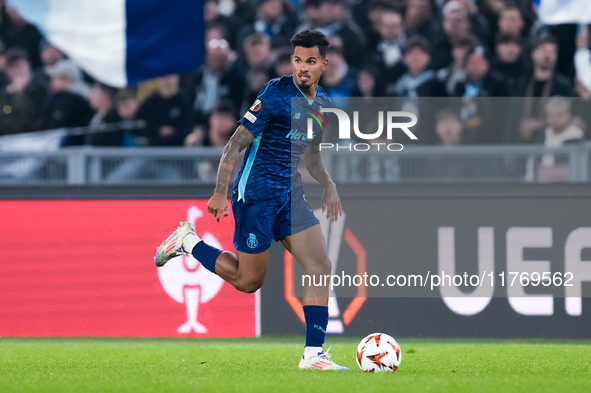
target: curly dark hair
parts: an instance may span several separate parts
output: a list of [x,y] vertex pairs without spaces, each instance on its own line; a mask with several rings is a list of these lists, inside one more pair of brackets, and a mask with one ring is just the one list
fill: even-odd
[[328,49],[329,43],[328,38],[322,32],[313,30],[306,30],[294,35],[290,41],[294,50],[296,46],[307,48],[317,47],[322,58],[326,58],[327,47]]

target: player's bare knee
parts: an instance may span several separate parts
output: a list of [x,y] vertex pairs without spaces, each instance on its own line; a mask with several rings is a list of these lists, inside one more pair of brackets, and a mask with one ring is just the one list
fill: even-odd
[[257,283],[247,283],[241,284],[243,283],[239,283],[235,285],[235,288],[239,291],[246,293],[253,293],[257,291],[262,285]]
[[327,275],[331,273],[331,263],[330,259],[326,258],[315,261],[305,266],[305,270],[306,274],[311,275]]
[[263,284],[263,280],[249,279],[251,280],[240,280],[234,284],[234,287],[238,290],[242,292],[248,293],[252,293],[256,292],[259,288],[261,288]]

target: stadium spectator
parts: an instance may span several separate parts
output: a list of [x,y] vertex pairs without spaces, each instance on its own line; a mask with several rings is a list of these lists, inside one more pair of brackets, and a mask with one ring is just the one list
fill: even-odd
[[115,97],[115,107],[118,114],[123,120],[132,120],[135,118],[137,111],[139,107],[139,102],[137,96],[137,92],[135,88],[129,87],[127,88],[123,88],[118,90]]
[[[513,97],[523,97],[507,116],[514,119],[515,129],[507,130],[505,142],[532,141],[533,135],[543,130],[544,104],[549,96],[574,96],[575,66],[580,83],[576,90],[582,94],[591,89],[591,58],[586,37],[574,40],[577,27],[573,24],[544,26],[540,21],[532,29],[533,15],[530,0],[372,0],[367,2],[342,0],[308,0],[304,2],[284,0],[231,1],[207,0],[204,6],[204,17],[206,24],[206,57],[202,67],[185,74],[180,86],[197,116],[191,116],[206,129],[210,113],[226,100],[232,100],[232,107],[239,110],[251,104],[256,93],[265,79],[291,73],[289,49],[284,50],[281,43],[288,38],[300,19],[304,22],[300,28],[318,29],[330,36],[336,65],[339,61],[338,49],[343,53],[349,77],[342,79],[343,67],[331,67],[321,83],[336,96],[342,96],[343,81],[350,82],[351,70],[366,69],[346,87],[352,86],[351,95],[366,96],[396,96],[396,83],[406,71],[403,52],[406,41],[415,36],[426,36],[432,45],[431,61],[427,68],[437,70],[437,79],[444,83],[446,94],[465,95],[467,85],[472,94],[499,95],[490,91],[490,77],[503,79]],[[27,23],[14,9],[0,5],[0,40],[6,48],[21,47],[39,66],[33,69],[30,87],[43,85],[42,70],[61,64],[67,58],[56,47],[41,39],[36,29]],[[465,82],[466,54],[474,46],[475,38],[487,49],[493,49],[487,76],[479,83]],[[14,128],[13,120],[18,117],[28,124],[36,122],[38,115],[17,116],[11,100],[9,115],[2,113],[0,133],[17,132],[65,124],[82,124],[78,121],[65,121],[51,118],[33,125],[19,125]],[[70,110],[61,93],[52,96],[51,107],[62,107],[51,116],[70,118],[89,110]],[[79,74],[63,91],[88,99],[88,89]],[[0,99],[6,101],[10,95],[5,86],[12,83],[1,63],[6,57],[0,49]],[[38,99],[38,112],[46,111],[51,102]],[[484,65],[486,59],[475,59],[475,72]],[[80,103],[84,101],[69,96],[65,100]],[[579,104],[575,103],[573,109],[579,118]],[[153,92],[144,83],[140,91]],[[470,139],[470,121],[464,138]],[[52,78],[54,84],[57,79],[68,79],[64,75]],[[498,31],[494,44],[490,38]],[[493,83],[497,88],[503,84]]]
[[[213,111],[209,119],[207,135],[203,143],[204,146],[210,146],[220,148],[224,147],[237,127],[237,118],[235,114],[235,110],[230,106],[222,104]],[[200,180],[207,182],[215,182],[217,174],[217,169],[219,165],[219,159],[206,160],[199,163],[196,168]],[[199,145],[195,142],[199,140],[199,135],[194,134],[198,130],[194,130],[185,141],[185,146],[197,146]]]
[[179,88],[179,82],[180,78],[178,74],[174,74],[158,78],[158,91],[148,98],[139,108],[137,114],[137,118],[146,121],[146,128],[139,135],[144,138],[138,138],[138,143],[143,146],[182,146],[185,138],[191,130],[192,116],[191,109],[185,98],[181,94]]
[[[577,142],[583,139],[584,133],[573,121],[571,103],[568,98],[560,97],[553,97],[548,100],[544,106],[546,125],[542,132],[537,133],[534,137],[534,143],[541,144],[549,148],[557,148],[569,143]],[[526,176],[526,181],[550,182],[565,181],[569,180],[569,169],[568,164],[552,153],[547,153],[542,156],[541,160],[530,158],[527,163]]]
[[463,97],[461,108],[461,118],[466,126],[464,142],[472,144],[485,143],[500,143],[504,136],[502,131],[504,124],[499,124],[502,120],[498,114],[505,113],[507,103],[506,100],[492,100],[491,97],[510,97],[510,92],[504,81],[491,71],[485,50],[482,46],[477,46],[468,57],[466,68],[466,81],[456,85],[456,96]]
[[468,12],[462,3],[452,0],[447,3],[443,9],[443,32],[445,33],[436,39],[432,56],[432,69],[438,69],[445,68],[454,61],[451,55],[452,47],[452,42],[472,34]]
[[331,99],[332,104],[336,107],[342,109],[347,109],[349,97],[351,97],[355,88],[355,73],[347,63],[340,48],[329,46],[326,57],[330,60],[330,66],[323,73],[320,85]]
[[353,94],[354,97],[361,97],[368,98],[377,96],[377,83],[376,79],[375,71],[369,67],[365,67],[358,71],[357,75],[355,88]]
[[[237,127],[237,122],[236,111],[229,102],[224,102],[213,111],[208,120],[206,125],[196,122],[191,133],[185,139],[184,146],[189,147],[207,146],[224,147],[227,142]],[[212,168],[217,169],[218,160]]]
[[575,59],[576,75],[579,81],[583,84],[586,89],[591,90],[591,52],[589,48],[589,29],[591,29],[591,24],[587,29],[583,30],[577,37],[577,50],[575,54]]
[[574,83],[575,70],[574,63],[574,56],[577,49],[576,41],[579,30],[579,25],[575,23],[571,23],[548,25],[543,24],[539,19],[534,26],[530,29],[529,35],[533,41],[545,38],[549,36],[553,37],[556,43],[558,53],[555,67],[556,71],[563,75],[568,77]]
[[[50,77],[46,72],[46,68],[53,66],[60,61],[67,59],[66,55],[57,48],[45,40],[42,40],[40,48],[40,55],[42,63],[38,68],[33,69],[33,74],[35,78],[39,78],[39,80],[44,82],[48,87],[50,83]],[[83,93],[82,95],[86,97]]]
[[273,72],[273,77],[280,77],[292,74],[291,59],[291,48],[284,48],[286,49],[281,49],[277,51],[277,55],[274,63]]
[[256,71],[267,70],[270,68],[272,60],[270,56],[271,54],[271,44],[270,39],[266,34],[260,33],[253,33],[244,39],[243,47],[247,68],[247,79],[249,71]]
[[491,30],[491,34],[495,36],[498,32],[498,24],[499,16],[503,9],[507,8],[507,0],[478,0],[476,3],[478,7],[480,13],[483,17],[487,19],[489,25]]
[[441,145],[446,146],[456,146],[463,143],[464,126],[458,114],[450,109],[442,109],[435,115],[435,131]]
[[405,30],[407,35],[409,36],[419,35],[427,38],[434,37],[440,33],[441,28],[436,18],[434,18],[434,14],[430,0],[409,0],[408,3],[405,14]]
[[254,101],[266,82],[270,79],[271,57],[271,48],[270,39],[266,34],[260,33],[253,33],[244,39],[243,47],[246,60],[245,79],[245,91],[244,91],[240,109],[240,113],[244,113],[247,109]]
[[297,16],[291,3],[286,0],[257,0],[255,18],[253,22],[244,26],[239,30],[238,37],[238,44],[242,46],[242,39],[255,32],[265,34],[273,41],[284,42],[289,39],[297,27],[298,21]]
[[[92,87],[90,93],[90,105],[96,112],[92,118],[89,125],[93,128],[108,124],[119,123],[121,119],[115,108],[115,97],[117,90],[109,86],[97,82]],[[118,129],[109,132],[91,133],[85,136],[84,141],[84,145],[95,146],[124,146],[123,134],[122,130]]]
[[397,96],[403,97],[401,106],[401,110],[410,112],[416,115],[419,121],[417,124],[416,135],[418,139],[417,143],[430,144],[435,142],[435,136],[433,130],[432,119],[424,115],[435,112],[438,108],[439,103],[433,100],[419,100],[418,97],[443,97],[447,96],[443,83],[438,80],[434,71],[427,69],[430,59],[430,47],[426,39],[420,36],[416,36],[409,39],[404,52],[404,62],[408,70],[396,83],[395,91]]
[[[207,43],[214,39],[225,40],[230,44],[228,31],[224,25],[218,24],[212,24],[207,26],[205,33],[204,42]],[[230,48],[233,48],[235,46],[230,45]]]
[[513,5],[510,5],[503,8],[500,12],[498,22],[498,33],[505,35],[517,36],[523,39],[527,37],[527,32],[524,28],[525,26],[523,18],[521,12],[517,6]]
[[[130,121],[135,119],[137,111],[139,107],[139,103],[136,90],[132,88],[119,89],[115,96],[115,109],[122,121]],[[135,134],[137,133],[135,129],[122,129],[123,137],[123,146],[128,147],[138,147]]]
[[[51,92],[49,113],[46,126],[49,129],[87,126],[93,115],[93,111],[89,104],[88,100],[82,96],[77,91],[77,87],[80,83],[81,79],[81,74],[79,69],[69,60],[61,60],[54,65],[46,68],[46,72],[50,77],[50,88]],[[70,137],[66,144],[69,145],[82,145],[83,137]]]
[[225,99],[232,100],[234,107],[239,108],[242,100],[244,89],[245,80],[240,68],[236,61],[236,56],[225,39],[211,39],[206,46],[205,61],[203,65],[189,75],[189,82],[187,85],[188,95],[195,111],[200,115],[207,115]]
[[541,97],[545,89],[551,89],[546,95],[551,95],[572,96],[572,89],[567,79],[562,75],[555,72],[555,68],[558,54],[558,45],[556,40],[552,36],[547,36],[536,41],[533,46],[531,56],[533,63],[533,73],[530,77],[529,83],[525,92],[527,96]]
[[[206,140],[204,144],[205,146],[224,147],[237,127],[236,126],[237,120],[238,120],[234,114],[235,110],[229,105],[222,105],[215,109],[210,118],[209,123],[209,127]],[[214,168],[217,169],[217,164]]]
[[243,98],[242,104],[240,109],[240,113],[244,113],[252,104],[256,99],[258,94],[264,86],[270,79],[270,73],[264,69],[249,72]]
[[506,84],[498,75],[491,71],[490,64],[484,47],[480,46],[476,46],[468,56],[466,64],[466,82],[457,84],[455,95],[461,97],[509,97],[510,93]]
[[8,6],[3,10],[0,3],[0,12],[4,13],[0,19],[0,41],[4,44],[6,48],[21,48],[25,51],[33,69],[41,65],[40,53],[39,50],[42,37],[37,28],[26,21],[15,8]]
[[430,47],[428,42],[424,37],[417,36],[409,39],[404,51],[404,62],[408,71],[397,81],[395,89],[396,94],[401,97],[443,97],[447,96],[444,85],[436,78],[435,72],[427,68],[431,59]]
[[41,49],[40,54],[43,67],[51,66],[55,65],[58,61],[66,59],[66,55],[56,47],[50,43],[44,40],[41,45]]
[[[350,16],[345,0],[321,0],[319,8],[321,24],[317,29],[322,32],[327,36],[337,35],[342,39],[343,45],[343,54],[348,64],[354,67],[359,67],[362,63],[364,59],[364,50],[366,43],[366,38],[363,32]],[[298,28],[299,32],[305,28]]]
[[405,71],[402,53],[406,42],[406,37],[404,33],[403,22],[401,14],[395,10],[389,9],[382,12],[376,19],[377,26],[376,27],[379,38],[377,42],[373,47],[369,48],[368,55],[368,64],[377,70],[378,79],[378,83],[381,87],[380,93],[390,96],[395,95],[395,84]]
[[[240,25],[238,18],[232,16],[222,15],[219,11],[219,0],[206,0],[204,6],[204,19],[206,28],[208,29],[214,26],[219,26],[225,32],[222,36],[214,38],[225,38],[233,49],[237,47],[237,33],[236,26]],[[213,37],[206,37],[206,43]],[[230,32],[234,32],[231,35]]]
[[522,51],[521,38],[517,36],[499,33],[496,39],[496,44],[495,48],[496,52],[495,58],[492,64],[493,71],[506,82],[508,88],[511,96],[518,96],[520,87],[522,86],[527,75],[527,65],[522,55]]
[[194,120],[192,131],[187,136],[184,141],[184,147],[202,147],[206,139],[207,133],[207,128],[205,124],[203,124],[203,119],[197,116]]
[[[127,157],[114,168],[104,168],[106,184],[123,184],[130,181],[150,175],[157,176],[159,172],[154,169],[154,165],[142,158],[132,157]],[[122,121],[130,121],[135,119],[139,106],[139,102],[137,96],[137,90],[134,88],[124,88],[117,91],[114,101],[117,114]],[[123,147],[132,148],[138,147],[138,142],[136,139],[136,134],[139,135],[142,131],[135,128],[125,128],[121,130]],[[176,173],[176,169],[173,169],[173,173]],[[152,168],[152,172],[150,172],[149,168]],[[142,137],[137,137],[138,140]]]
[[396,7],[395,3],[391,0],[372,0],[368,2],[359,2],[354,13],[354,15],[360,27],[365,32],[368,47],[372,48],[376,47],[380,40],[379,27],[382,14],[386,12],[395,11],[402,16],[402,8]]
[[452,44],[452,53],[453,62],[448,66],[437,71],[437,77],[445,86],[447,94],[451,96],[455,95],[456,84],[465,82],[466,76],[466,64],[468,56],[475,46],[475,39],[469,36],[465,36],[455,40]]
[[474,0],[451,0],[457,2],[462,5],[468,14],[468,18],[470,23],[470,28],[474,35],[478,37],[480,41],[488,43],[491,39],[491,28],[488,23],[488,21],[479,11],[479,9]]
[[[464,134],[464,125],[460,118],[458,113],[451,109],[446,108],[439,111],[435,114],[435,132],[438,138],[438,143],[448,149],[464,144],[463,138]],[[435,156],[428,159],[428,174],[431,179],[450,178],[459,179],[473,177],[474,173],[474,168],[463,159],[451,160],[447,157],[441,157]]]
[[548,36],[537,40],[533,45],[533,49],[531,56],[533,63],[533,69],[518,92],[519,97],[528,97],[523,100],[523,110],[521,116],[519,139],[523,142],[531,142],[533,135],[541,130],[544,125],[542,120],[544,112],[544,106],[545,98],[556,96],[570,97],[574,94],[571,82],[567,77],[557,73],[555,69],[558,50],[556,40],[552,37]]
[[322,26],[322,19],[320,7],[322,0],[306,0],[303,5],[303,24],[297,27],[297,31],[304,30],[316,30]]
[[5,61],[4,69],[7,78],[6,85],[0,88],[0,135],[11,134],[39,130],[44,127],[48,101],[48,90],[43,82],[33,76],[26,52],[18,47],[6,51],[4,55]]
[[545,111],[546,127],[543,133],[536,134],[536,141],[542,143],[548,147],[558,147],[570,142],[582,139],[583,133],[581,129],[573,123],[571,100],[564,97],[552,97],[546,102]]

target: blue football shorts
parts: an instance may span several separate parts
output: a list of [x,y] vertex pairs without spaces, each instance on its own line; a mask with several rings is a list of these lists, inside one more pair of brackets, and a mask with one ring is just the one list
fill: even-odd
[[279,241],[288,236],[304,230],[320,223],[307,203],[302,187],[298,187],[292,191],[275,197],[271,199],[261,200],[246,203],[242,200],[237,202],[237,193],[233,193],[231,202],[235,223],[235,229],[233,243],[237,251],[253,254],[264,252],[269,249],[273,241]]

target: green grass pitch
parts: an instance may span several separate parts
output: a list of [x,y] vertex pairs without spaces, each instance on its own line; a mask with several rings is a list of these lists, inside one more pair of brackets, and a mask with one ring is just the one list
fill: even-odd
[[591,392],[591,341],[557,340],[452,340],[398,339],[402,349],[402,363],[398,372],[375,374],[361,372],[355,362],[356,339],[328,337],[334,361],[349,367],[351,371],[301,371],[296,368],[302,352],[302,338],[271,337],[256,339],[30,339],[0,338],[0,392],[74,392],[78,393],[95,392],[240,392],[405,392],[554,392]]

